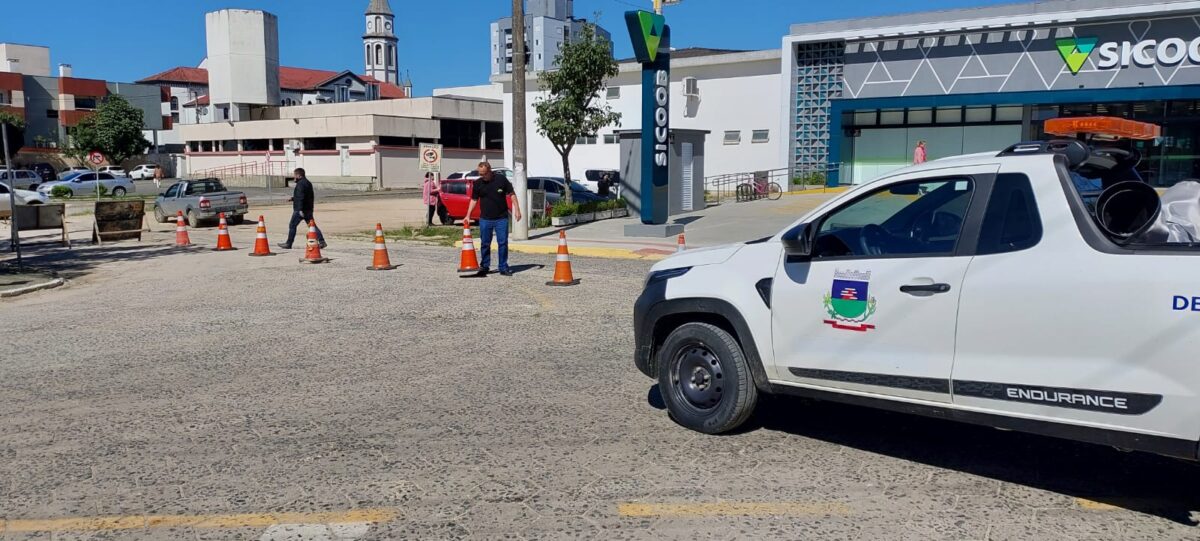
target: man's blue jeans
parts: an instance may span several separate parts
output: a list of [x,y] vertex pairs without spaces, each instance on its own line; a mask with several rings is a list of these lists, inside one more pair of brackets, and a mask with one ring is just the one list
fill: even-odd
[[498,245],[498,270],[502,272],[509,270],[508,261],[508,242],[509,222],[508,218],[492,220],[479,219],[481,248],[481,270],[490,270],[491,243],[494,235]]
[[[287,240],[285,244],[290,247],[293,245],[297,232],[297,227],[302,223],[306,224],[314,218],[312,212],[306,212],[295,210],[289,223],[289,231]],[[318,237],[318,241],[324,243],[323,235],[318,226],[316,230]]]

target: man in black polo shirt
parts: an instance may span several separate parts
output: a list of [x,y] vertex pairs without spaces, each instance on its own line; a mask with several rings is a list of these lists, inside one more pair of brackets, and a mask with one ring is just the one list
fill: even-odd
[[[473,182],[471,200],[464,220],[464,226],[469,226],[470,218],[477,204],[480,208],[480,217],[481,267],[478,276],[484,276],[489,272],[491,244],[494,234],[498,247],[498,269],[501,276],[511,276],[512,273],[508,265],[509,198],[514,195],[513,186],[506,177],[494,175],[489,162],[480,162],[477,168],[480,177]],[[513,205],[512,214],[517,221],[522,220],[519,205]]]

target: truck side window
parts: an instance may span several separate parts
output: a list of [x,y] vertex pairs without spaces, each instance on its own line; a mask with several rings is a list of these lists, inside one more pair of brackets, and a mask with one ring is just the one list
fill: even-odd
[[175,184],[168,188],[165,194],[165,197],[176,197],[178,194],[180,188],[180,184]]
[[949,178],[898,183],[879,189],[828,214],[821,222],[814,247],[814,258],[844,257],[859,258],[930,256],[949,256],[955,252],[972,196],[974,184],[969,178]]
[[1040,241],[1042,234],[1042,226],[1030,180],[1025,174],[1005,173],[997,176],[991,197],[984,215],[977,251],[978,255],[994,254],[1019,251],[1032,247]]

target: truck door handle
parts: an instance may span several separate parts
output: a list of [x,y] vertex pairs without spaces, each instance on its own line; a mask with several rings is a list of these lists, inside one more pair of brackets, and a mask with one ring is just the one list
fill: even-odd
[[904,285],[899,288],[901,292],[910,294],[927,293],[937,294],[950,292],[951,288],[950,284],[940,283],[933,283],[935,284],[908,285]]

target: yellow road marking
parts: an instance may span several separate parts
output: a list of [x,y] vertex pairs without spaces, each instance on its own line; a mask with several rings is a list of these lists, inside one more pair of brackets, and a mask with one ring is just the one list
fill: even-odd
[[519,287],[536,300],[543,309],[548,310],[553,309],[554,304],[550,298],[532,288],[523,287]]
[[[666,258],[670,253],[662,254],[646,252],[641,254],[636,250],[624,248],[589,247],[584,246],[576,247],[572,246],[568,248],[571,256],[576,256],[619,259],[660,260]],[[557,254],[558,245],[546,245],[511,243],[508,248],[512,252],[531,254],[552,255]],[[459,240],[454,247],[461,249],[462,244]],[[496,244],[493,242],[492,249],[497,250]]]
[[1075,498],[1077,505],[1082,509],[1094,511],[1110,511],[1119,509],[1117,506],[1083,498]]
[[618,515],[624,517],[654,517],[667,518],[690,517],[748,516],[793,516],[816,515],[847,515],[852,512],[847,505],[838,503],[807,502],[716,502],[712,503],[622,503],[618,504]]
[[266,527],[278,524],[335,524],[369,522],[389,522],[397,516],[397,511],[389,509],[367,509],[336,512],[302,513],[265,513],[210,515],[169,515],[80,517],[52,519],[32,519],[0,520],[0,532],[13,533],[83,531],[102,531],[183,527],[202,528],[237,528]]
[[799,190],[784,192],[783,195],[801,195],[824,194],[834,194],[843,192],[849,189],[848,187],[842,186],[841,187],[827,188],[818,188]]

